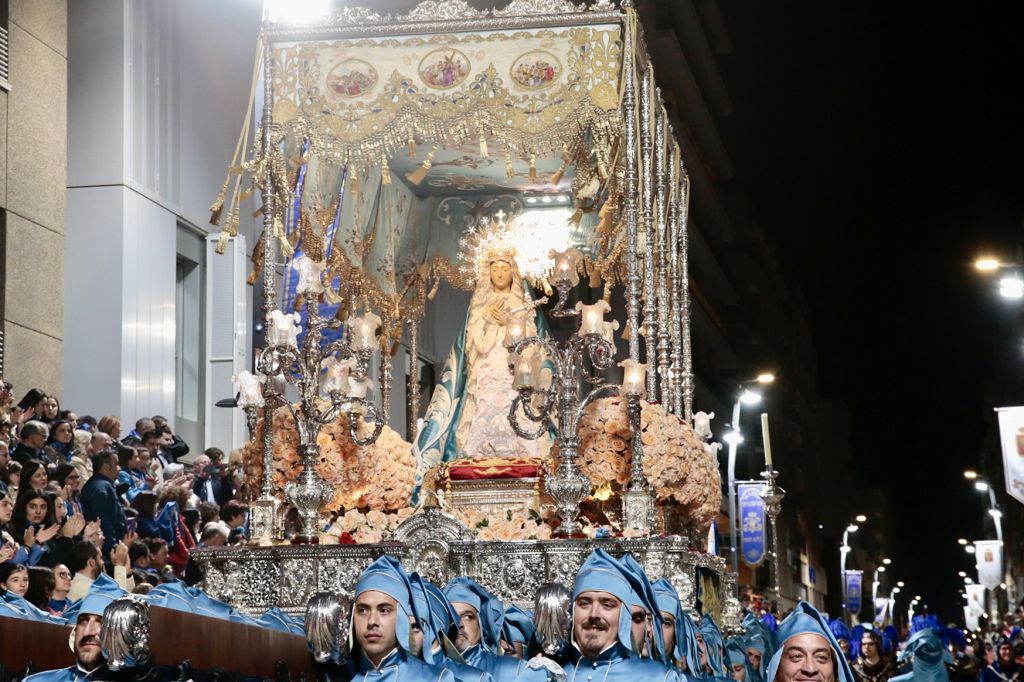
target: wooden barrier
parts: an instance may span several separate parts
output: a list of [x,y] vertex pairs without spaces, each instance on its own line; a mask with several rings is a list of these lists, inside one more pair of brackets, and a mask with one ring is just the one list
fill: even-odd
[[[244,624],[231,622],[160,607],[150,607],[151,628],[150,647],[159,665],[172,665],[189,658],[196,670],[208,670],[215,667],[249,676],[273,678],[275,662],[284,661],[293,680],[301,673],[314,680],[311,660],[304,637]],[[5,617],[0,617],[0,660],[10,671],[22,671],[28,661],[32,661],[38,671],[68,667],[75,662],[69,646],[69,627]]]

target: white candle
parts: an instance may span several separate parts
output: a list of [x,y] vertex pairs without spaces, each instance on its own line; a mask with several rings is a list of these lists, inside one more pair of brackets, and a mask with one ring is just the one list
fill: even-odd
[[577,268],[580,252],[572,247],[563,251],[557,251],[553,250],[549,252],[549,257],[555,261],[551,278],[554,284],[567,284],[574,286],[579,283],[579,278]]
[[765,459],[766,470],[772,470],[772,460],[770,440],[768,420],[768,413],[761,413],[761,421]]
[[381,324],[381,318],[371,311],[368,311],[361,316],[353,318],[350,328],[350,335],[351,345],[354,350],[371,350],[375,348],[377,336],[377,330]]
[[372,382],[368,379],[359,379],[349,378],[349,388],[348,397],[355,398],[366,399],[369,390],[372,386]]
[[246,370],[238,373],[233,378],[239,390],[238,406],[243,408],[248,407],[261,407],[265,405],[262,393],[262,386],[266,379],[263,375],[258,375]]
[[537,382],[537,372],[539,363],[535,362],[535,354],[531,353],[525,353],[516,359],[512,388],[518,390],[535,387]]
[[505,341],[505,346],[510,349],[525,337],[525,328],[524,317],[521,315],[515,315],[510,321],[506,328]]
[[647,369],[647,364],[630,359],[620,361],[619,366],[623,367],[623,378],[621,386],[621,391],[622,395],[633,394],[645,397],[645,388]]
[[581,311],[581,326],[579,332],[580,335],[591,334],[599,334],[603,335],[605,331],[604,322],[604,314],[610,310],[609,304],[601,298],[597,303],[590,305],[583,304],[579,301],[576,305],[576,309]]

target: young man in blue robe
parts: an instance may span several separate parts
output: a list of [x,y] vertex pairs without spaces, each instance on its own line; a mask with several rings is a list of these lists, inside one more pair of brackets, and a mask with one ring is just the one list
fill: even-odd
[[420,622],[419,629],[420,635],[414,634],[419,656],[426,662],[436,668],[450,670],[457,682],[494,682],[489,674],[462,661],[455,650],[453,642],[457,619],[457,615],[453,607],[438,587],[428,582],[416,573],[411,573],[410,578],[414,610]]
[[854,676],[847,660],[826,621],[816,609],[801,600],[790,615],[780,623],[776,635],[778,646],[768,666],[766,679],[770,682],[797,682],[801,680],[814,680],[818,682],[854,682]]
[[633,599],[633,588],[625,566],[599,548],[589,556],[577,574],[572,591],[572,642],[578,654],[576,660],[565,665],[564,669],[570,682],[678,682],[683,679],[678,672],[655,660],[641,658],[634,650],[632,642],[630,604]]
[[455,644],[466,663],[490,674],[496,682],[510,682],[515,679],[525,682],[546,682],[547,672],[528,668],[525,662],[513,656],[503,656],[500,641],[505,614],[502,602],[469,577],[460,576],[450,581],[444,590],[445,595],[453,605],[459,617],[459,629]]
[[353,682],[455,682],[451,671],[432,667],[415,656],[410,620],[417,620],[413,611],[410,579],[396,559],[384,556],[378,559],[365,570],[357,583],[352,611],[352,629],[354,637],[353,660],[355,667]]
[[662,578],[652,584],[657,606],[662,618],[663,636],[665,644],[665,654],[663,660],[666,664],[683,672],[700,670],[700,655],[697,643],[696,625],[683,608],[676,589],[666,578]]

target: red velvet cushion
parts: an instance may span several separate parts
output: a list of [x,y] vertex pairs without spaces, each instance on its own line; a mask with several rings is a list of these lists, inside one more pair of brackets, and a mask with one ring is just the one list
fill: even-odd
[[510,479],[519,478],[532,478],[541,476],[542,462],[539,458],[470,458],[452,461],[447,468],[447,477],[452,480]]

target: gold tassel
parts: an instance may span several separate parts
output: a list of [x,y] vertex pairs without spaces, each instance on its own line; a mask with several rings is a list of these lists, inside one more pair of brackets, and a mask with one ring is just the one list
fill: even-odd
[[256,218],[260,216],[263,212],[263,205],[259,205],[261,206],[255,211],[254,212],[251,217]]
[[420,168],[406,174],[408,180],[415,185],[421,184],[426,177],[431,167],[433,159],[438,147],[435,143]]
[[508,179],[514,179],[515,174],[510,153],[506,153],[506,172]]
[[414,137],[410,136],[408,143],[408,158],[414,158],[417,154],[417,146]]
[[610,304],[612,296],[612,284],[610,281],[606,281],[604,288],[603,299]]
[[545,278],[542,282],[543,289],[546,296],[550,297],[554,295],[553,290],[548,280]]
[[294,254],[294,247],[284,234],[279,234],[278,237],[283,256],[287,258],[291,258]]
[[577,208],[576,210],[568,220],[567,222],[571,223],[578,227],[579,227],[584,212],[581,208]]
[[343,322],[348,318],[350,310],[348,305],[343,298],[339,307],[335,315],[336,319]]
[[551,176],[550,180],[550,184],[557,186],[561,181],[564,175],[567,165],[564,161],[563,162],[557,171]]
[[[591,267],[589,275],[589,284],[590,288],[596,288],[600,286],[601,282],[601,275],[596,267]],[[606,286],[606,293],[610,294],[610,288]]]
[[436,278],[432,287],[430,291],[427,296],[428,300],[433,301],[437,294],[439,289],[440,278]]
[[386,156],[383,156],[381,165],[382,185],[389,185],[392,183],[392,179],[389,165]]
[[221,230],[215,250],[216,253],[221,255],[225,253],[226,247],[230,236],[226,230]]
[[602,205],[599,211],[599,217],[603,219],[612,212],[614,207],[614,203],[609,196]]
[[228,184],[228,180],[225,181],[219,193],[209,210],[211,211],[210,224],[216,226],[219,222],[225,201]]
[[538,176],[536,164],[536,154],[531,154],[529,162],[529,174],[528,176],[531,183],[536,183],[538,180]]
[[632,333],[631,326],[628,320],[623,331],[621,337],[625,342],[631,339]]
[[253,194],[255,187],[251,186],[243,191],[239,196],[238,201],[243,202],[247,200]]
[[485,135],[481,130],[479,137],[480,156],[484,158],[489,158],[489,153],[488,144]]
[[360,181],[359,172],[360,171],[356,170],[352,172],[350,184],[350,193],[357,197],[360,193]]

